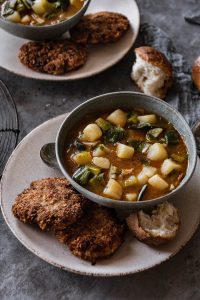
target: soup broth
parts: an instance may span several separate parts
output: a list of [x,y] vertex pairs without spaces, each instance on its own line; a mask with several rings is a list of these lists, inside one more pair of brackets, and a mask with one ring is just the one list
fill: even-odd
[[61,22],[71,17],[77,13],[81,9],[84,4],[84,0],[8,0],[3,2],[1,9],[1,16],[6,19],[12,22],[19,23],[27,25],[35,25],[39,26],[44,25],[53,25],[57,23]]
[[66,165],[68,171],[75,181],[89,190],[99,195],[118,200],[135,201],[148,200],[156,198],[168,193],[177,187],[185,176],[188,162],[187,155],[187,149],[181,136],[169,122],[160,116],[145,111],[141,109],[135,109],[131,112],[118,109],[113,112],[103,114],[99,116],[87,116],[87,120],[77,126],[76,130],[72,134],[73,138],[68,144],[65,149]]

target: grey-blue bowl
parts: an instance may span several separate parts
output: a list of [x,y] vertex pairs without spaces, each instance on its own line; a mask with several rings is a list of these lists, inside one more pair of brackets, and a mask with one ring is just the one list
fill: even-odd
[[[147,96],[141,93],[130,92],[118,92],[101,95],[93,98],[76,107],[66,118],[62,124],[57,135],[56,142],[56,157],[60,168],[65,177],[69,180],[73,187],[86,197],[95,202],[105,206],[112,207],[119,210],[119,209],[131,211],[135,209],[141,209],[159,204],[167,200],[174,198],[190,179],[195,169],[197,158],[197,154],[195,140],[190,128],[181,114],[167,103],[154,97]],[[85,116],[92,113],[99,114],[119,108],[127,110],[133,109],[134,107],[143,108],[148,111],[155,113],[163,117],[173,124],[173,125],[183,138],[188,150],[188,165],[186,175],[178,187],[169,193],[161,197],[150,200],[138,202],[132,202],[115,200],[97,195],[89,191],[74,181],[70,175],[65,165],[64,153],[64,149],[73,129],[81,120],[85,120]]]
[[77,24],[85,13],[91,0],[85,0],[85,2],[83,6],[75,15],[68,19],[57,24],[53,25],[36,26],[24,25],[12,22],[0,17],[0,27],[11,34],[19,37],[28,39],[33,40],[41,40],[54,39],[60,36],[66,32],[71,28]]

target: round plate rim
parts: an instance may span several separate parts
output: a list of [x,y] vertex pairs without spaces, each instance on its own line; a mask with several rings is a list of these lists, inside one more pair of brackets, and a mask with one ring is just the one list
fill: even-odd
[[[135,8],[135,14],[136,12],[138,18],[138,22],[136,30],[134,31],[134,35],[132,41],[132,42],[122,54],[117,58],[115,62],[108,66],[106,66],[99,70],[91,72],[87,72],[89,73],[87,75],[83,75],[77,78],[68,78],[64,76],[59,76],[59,77],[47,74],[44,73],[44,76],[49,76],[49,79],[48,77],[42,78],[38,78],[35,76],[31,75],[32,73],[33,72],[34,74],[37,73],[37,72],[32,71],[30,75],[27,76],[27,74],[23,74],[5,67],[6,66],[0,66],[2,69],[7,71],[15,75],[23,78],[41,81],[50,82],[58,82],[71,81],[82,80],[99,74],[109,69],[115,65],[125,57],[125,56],[130,50],[134,44],[137,38],[139,32],[140,26],[140,22],[141,18],[140,17],[140,13],[138,5],[136,1],[137,0],[131,0],[134,2]],[[6,34],[10,34],[8,33],[6,32]]]
[[[50,119],[44,122],[38,126],[36,127],[23,138],[17,146],[11,155],[6,165],[3,173],[2,176],[0,184],[0,199],[1,211],[5,221],[8,226],[13,234],[21,243],[24,247],[41,259],[54,266],[59,268],[76,274],[89,276],[94,277],[112,277],[125,276],[139,273],[148,270],[161,264],[166,261],[167,261],[178,253],[188,242],[192,237],[196,231],[199,225],[199,220],[196,220],[194,227],[192,231],[186,240],[172,253],[167,257],[158,262],[143,268],[137,270],[124,272],[116,274],[108,273],[104,273],[104,274],[96,272],[94,273],[82,271],[79,271],[69,267],[63,266],[60,264],[54,262],[41,255],[20,237],[19,236],[15,231],[11,224],[10,224],[4,211],[3,204],[2,196],[4,180],[6,174],[7,168],[12,158],[15,154],[16,150],[21,147],[21,145],[25,143],[27,138],[42,127],[57,120],[61,119],[65,117],[67,113],[60,115]],[[198,157],[198,161],[200,162],[200,160]]]

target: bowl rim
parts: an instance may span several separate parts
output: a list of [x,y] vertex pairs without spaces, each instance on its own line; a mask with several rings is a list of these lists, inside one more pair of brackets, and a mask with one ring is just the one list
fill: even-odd
[[[124,206],[124,208],[139,208],[142,204],[144,205],[153,206],[157,204],[161,203],[167,200],[167,198],[172,197],[178,193],[188,182],[191,178],[195,170],[197,162],[197,152],[195,139],[193,134],[188,124],[185,119],[181,114],[181,113],[168,103],[158,98],[144,94],[139,92],[127,91],[119,91],[117,92],[112,92],[99,95],[91,98],[80,104],[71,111],[66,117],[62,123],[59,129],[56,137],[55,148],[56,156],[58,164],[60,169],[64,175],[70,182],[75,189],[81,192],[79,193],[87,194],[89,199],[98,198],[98,202],[108,201],[108,203],[112,203],[116,208]],[[179,120],[183,123],[185,128],[190,134],[192,142],[192,147],[194,151],[192,157],[193,158],[190,164],[190,171],[188,174],[188,166],[187,168],[186,175],[177,188],[162,196],[148,200],[134,202],[122,200],[117,200],[110,198],[104,197],[90,191],[84,187],[80,185],[70,176],[65,167],[62,163],[59,156],[59,139],[62,132],[64,126],[68,119],[78,110],[82,107],[99,99],[103,97],[115,96],[116,95],[131,95],[149,98],[160,105],[160,104],[165,106],[174,111],[178,117]],[[185,146],[188,148],[188,145]]]
[[[77,11],[73,16],[68,19],[62,21],[62,22],[54,24],[40,25],[30,25],[32,26],[25,24],[17,23],[9,21],[3,18],[2,17],[0,13],[0,21],[11,26],[13,26],[19,28],[26,28],[26,29],[30,28],[30,30],[33,29],[35,30],[36,29],[40,30],[46,28],[60,27],[62,25],[68,22],[69,21],[71,21],[76,18],[78,14],[82,12],[82,10],[84,10],[86,5],[88,6],[91,1],[92,0],[84,0],[84,4],[82,8]],[[6,0],[0,5],[0,9],[2,5]],[[1,8],[0,10],[1,12]]]

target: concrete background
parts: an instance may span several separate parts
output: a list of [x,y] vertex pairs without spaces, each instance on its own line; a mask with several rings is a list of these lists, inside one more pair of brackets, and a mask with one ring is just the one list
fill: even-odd
[[[22,246],[13,235],[0,214],[0,300],[11,299],[15,300],[32,299],[71,299],[75,300],[84,299],[93,299],[97,300],[104,299],[161,299],[165,300],[170,299],[200,299],[200,246],[199,229],[189,243],[175,257],[155,268],[136,275],[120,278],[90,278],[69,273],[56,268],[39,259]],[[121,90],[133,90],[133,85],[129,76],[134,55],[132,49],[127,56],[118,64],[105,72],[92,78],[74,82],[57,83],[51,82],[40,82],[18,77],[0,69],[0,77],[7,85],[17,105],[20,120],[21,138],[39,124],[48,119],[70,110],[80,103],[91,97],[102,93]],[[142,22],[149,22],[162,28],[173,40],[179,52],[183,54],[190,64],[200,54],[199,45],[199,38],[200,26],[192,25],[185,22],[183,16],[188,11],[198,9],[200,12],[200,3],[196,0],[137,0],[141,12]]]

